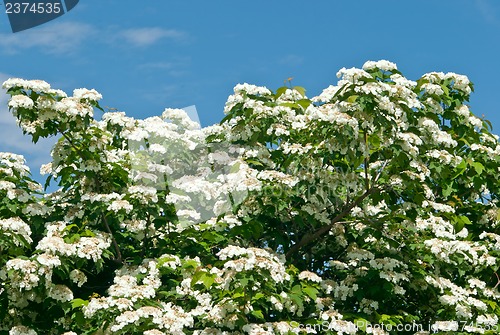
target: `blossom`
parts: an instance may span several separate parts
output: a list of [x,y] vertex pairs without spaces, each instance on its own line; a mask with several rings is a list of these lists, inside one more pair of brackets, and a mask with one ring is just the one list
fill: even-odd
[[381,60],[377,61],[369,61],[365,62],[362,68],[366,71],[372,70],[377,68],[383,71],[392,71],[397,70],[397,67],[395,63],[390,62],[386,60]]
[[84,88],[79,88],[81,89],[75,89],[73,92],[73,97],[77,99],[87,99],[91,101],[98,101],[102,99],[102,95],[99,93],[94,89],[89,90]]
[[15,245],[19,246],[22,244],[16,236],[17,235],[21,236],[24,240],[31,244],[32,240],[31,235],[31,230],[30,226],[19,217],[13,217],[15,218],[4,219],[0,219],[0,232],[14,238],[13,241]]
[[74,297],[73,293],[67,286],[63,285],[54,285],[49,288],[48,292],[48,296],[53,299],[63,302],[67,302],[72,300]]
[[17,87],[22,88],[26,90],[31,90],[35,92],[49,92],[51,88],[49,84],[47,82],[40,80],[26,80],[18,78],[9,78],[3,83],[2,87],[7,90],[11,88]]
[[117,211],[123,210],[128,213],[133,209],[133,206],[126,200],[114,200],[108,207],[107,209],[114,212],[119,212]]
[[9,332],[9,335],[37,335],[38,333],[32,329],[29,328],[24,326],[14,326],[16,327],[12,327]]
[[85,274],[81,271],[77,269],[75,269],[71,271],[69,277],[71,280],[72,281],[77,284],[78,287],[81,287],[86,281],[87,283],[87,278]]
[[312,282],[314,282],[321,283],[322,279],[321,277],[316,274],[309,271],[303,271],[299,274],[298,278],[301,280],[308,280]]
[[23,95],[15,95],[10,99],[8,104],[9,108],[15,109],[22,108],[30,109],[34,107],[34,103],[33,101],[30,97]]

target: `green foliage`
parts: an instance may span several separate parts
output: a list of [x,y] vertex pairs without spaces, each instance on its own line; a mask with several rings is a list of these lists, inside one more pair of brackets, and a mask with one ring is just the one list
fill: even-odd
[[[500,245],[498,198],[500,191],[500,146],[489,122],[475,117],[466,106],[473,86],[465,76],[430,72],[415,82],[405,79],[393,63],[368,61],[362,69],[341,69],[337,86],[329,86],[318,97],[308,98],[303,87],[288,85],[273,92],[263,87],[238,84],[225,106],[226,115],[219,125],[198,130],[181,110],[166,110],[162,118],[135,120],[121,113],[107,112],[100,122],[91,117],[101,97],[96,91],[79,89],[70,98],[43,82],[11,79],[3,84],[12,97],[8,104],[24,132],[37,142],[40,137],[60,136],[52,154],[53,162],[41,168],[48,174],[46,185],[57,183],[61,189],[48,195],[32,180],[21,156],[0,152],[0,334],[263,334],[292,334],[313,331],[323,334],[458,334],[475,333],[498,334]],[[182,188],[174,173],[184,173],[190,177]],[[222,164],[225,173],[214,174]]]

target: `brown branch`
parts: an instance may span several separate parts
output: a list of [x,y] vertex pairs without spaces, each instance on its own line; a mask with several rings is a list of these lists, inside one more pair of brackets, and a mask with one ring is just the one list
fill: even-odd
[[306,235],[286,253],[286,259],[289,260],[293,254],[295,254],[299,249],[308,244],[312,242],[331,230],[335,224],[339,222],[342,218],[349,214],[352,209],[358,205],[367,197],[378,189],[373,187],[363,193],[362,195],[349,205],[340,213],[335,217],[332,220],[329,224],[321,227],[314,232]]
[[118,244],[113,234],[107,221],[107,219],[105,215],[103,215],[103,222],[106,230],[108,234],[110,234],[114,248],[116,253],[116,257],[113,261],[117,262],[115,263],[123,264],[122,255]]
[[[368,158],[365,154],[364,160],[364,164],[365,180],[365,185],[367,192],[370,188],[370,184],[368,174]],[[368,139],[366,131],[364,133],[365,149],[368,153]]]
[[69,143],[81,157],[85,159],[86,158],[82,156],[80,151],[82,150],[76,146],[68,135],[58,126],[57,125],[57,129],[61,134]]
[[147,219],[147,226],[145,231],[145,235],[142,244],[143,242],[141,253],[141,258],[144,258],[149,245],[149,236],[148,231],[149,233],[149,228],[151,225],[151,218],[148,212]]
[[495,274],[497,278],[497,282],[493,289],[496,289],[500,284],[500,279],[499,275],[495,272],[494,274]]

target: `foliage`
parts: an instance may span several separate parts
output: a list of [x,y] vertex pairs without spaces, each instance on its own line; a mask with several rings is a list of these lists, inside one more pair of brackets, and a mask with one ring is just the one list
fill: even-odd
[[32,179],[21,155],[0,153],[0,334],[289,334],[315,332],[323,334],[456,334],[475,333],[498,334],[500,241],[497,204],[500,193],[500,147],[489,122],[473,116],[467,104],[473,85],[462,74],[427,73],[415,82],[405,78],[392,62],[366,62],[362,69],[341,69],[338,82],[310,100],[302,87],[280,87],[275,93],[264,87],[237,84],[225,107],[226,116],[219,125],[200,129],[180,110],[168,109],[160,116],[137,121],[120,112],[105,112],[100,122],[92,117],[102,97],[94,90],[76,89],[71,97],[42,81],[9,79],[3,84],[11,98],[8,105],[24,131],[36,142],[40,137],[61,136],[52,151],[52,162],[41,167],[49,182],[57,182],[61,189],[48,194]]

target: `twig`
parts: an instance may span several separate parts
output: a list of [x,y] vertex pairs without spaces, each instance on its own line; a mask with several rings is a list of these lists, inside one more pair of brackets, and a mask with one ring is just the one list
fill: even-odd
[[107,219],[105,215],[102,215],[103,219],[103,221],[106,231],[110,234],[115,251],[117,256],[114,260],[116,262],[120,264],[123,264],[122,255],[120,249],[116,240],[113,234],[107,221]]
[[365,155],[364,159],[364,163],[365,181],[365,185],[367,192],[370,188],[370,184],[368,174],[368,137],[366,131],[364,133],[365,149],[367,153]]
[[332,229],[335,224],[339,222],[342,218],[349,214],[352,209],[358,205],[367,197],[378,189],[373,187],[366,191],[358,198],[348,206],[340,213],[327,225],[321,227],[311,234],[306,234],[297,244],[293,245],[291,249],[286,253],[286,258],[289,260],[293,254],[297,252],[299,249],[315,240]]

